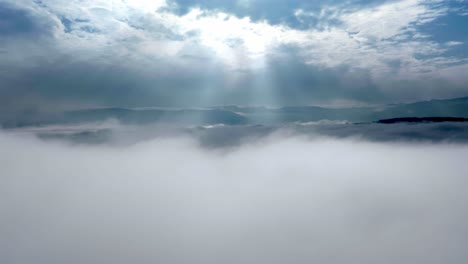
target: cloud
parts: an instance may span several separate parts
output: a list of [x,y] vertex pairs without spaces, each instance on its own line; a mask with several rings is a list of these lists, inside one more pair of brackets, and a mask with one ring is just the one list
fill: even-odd
[[2,134],[0,138],[0,208],[2,215],[0,222],[0,259],[2,263],[129,263],[328,263],[460,263],[468,259],[465,217],[468,198],[466,193],[465,160],[468,150],[465,145],[427,145],[375,144],[363,142],[328,140],[307,140],[302,138],[277,136],[227,152],[211,151],[199,148],[188,138],[170,138],[149,141],[128,147],[97,146],[87,147],[47,143],[22,136]]
[[[174,0],[173,9],[180,14],[185,14],[194,8],[199,8],[214,11],[218,11],[230,13],[240,17],[251,17],[253,21],[266,21],[272,25],[285,24],[294,28],[302,28],[312,22],[315,25],[321,21],[314,21],[309,20],[305,22],[295,16],[295,11],[302,9],[319,14],[330,6],[330,1],[318,1],[280,0],[240,0],[236,1],[190,0]],[[333,1],[332,4],[341,8],[351,8],[358,9],[381,4],[386,0],[359,0],[357,1]]]
[[[252,124],[246,124],[244,119],[236,119],[229,115],[225,118],[205,121],[194,113],[185,118],[191,118],[199,124],[183,124],[184,120],[181,116],[178,121],[168,113],[153,114],[153,118],[160,120],[145,123],[144,118],[140,117],[140,124],[133,115],[133,122],[130,114],[126,113],[127,120],[119,120],[110,118],[104,121],[94,120],[73,123],[72,119],[52,125],[13,127],[6,130],[13,134],[21,134],[28,135],[53,142],[61,142],[79,145],[92,145],[97,144],[105,146],[111,145],[129,146],[151,140],[179,137],[190,137],[201,147],[211,149],[226,150],[263,140],[273,136],[304,137],[313,140],[328,138],[377,142],[402,143],[414,144],[429,143],[464,144],[468,143],[468,124],[461,122],[419,123],[380,124],[376,123],[354,123],[345,120],[341,121],[309,118],[310,114],[305,113],[301,115],[295,112],[288,122],[280,118],[288,119],[285,115],[278,114],[274,115],[260,112],[256,117],[250,117],[260,123],[272,122],[267,125],[259,125],[251,120]],[[222,124],[222,119],[227,122],[237,123],[236,125]],[[374,117],[376,121],[379,117]]]
[[[338,6],[330,7],[332,16],[342,24],[329,26],[326,30],[320,30],[313,27],[305,30],[299,30],[283,25],[273,25],[263,21],[254,21],[249,17],[239,18],[229,13],[195,8],[180,16],[162,9],[168,4],[161,1],[149,6],[150,1],[125,2],[119,1],[84,3],[73,1],[67,5],[74,8],[63,9],[61,1],[51,1],[43,7],[35,9],[51,12],[61,22],[63,32],[58,32],[63,48],[73,51],[95,49],[101,58],[104,54],[123,56],[136,56],[142,61],[163,57],[176,58],[197,45],[214,53],[213,55],[236,69],[255,66],[255,60],[271,53],[275,54],[275,49],[284,45],[298,45],[306,55],[305,62],[317,65],[333,67],[345,64],[355,67],[372,68],[388,57],[399,59],[404,56],[413,57],[416,52],[414,47],[429,46],[424,50],[418,49],[418,54],[437,55],[444,50],[436,43],[415,37],[418,33],[416,26],[429,23],[447,13],[445,6],[436,5],[439,1],[424,2],[419,0],[405,0],[357,10],[342,9]],[[299,9],[294,15],[309,16],[315,14]],[[399,58],[393,49],[404,52]],[[238,59],[239,54],[244,57],[245,62],[241,63]],[[400,37],[398,41],[391,40],[396,37]],[[103,48],[114,48],[107,51]]]
[[28,15],[27,11],[21,10],[13,9],[6,5],[2,3],[0,8],[1,22],[0,33],[4,36],[6,35],[25,34],[38,31],[39,30]]
[[[292,2],[283,11],[301,22],[302,26],[281,23],[252,14],[243,16],[229,8],[217,7],[221,2],[178,3],[171,1],[64,1],[56,0],[23,2],[4,0],[2,5],[10,36],[1,45],[0,78],[4,112],[18,113],[17,109],[28,109],[36,101],[42,101],[36,108],[46,108],[44,101],[51,105],[69,105],[128,106],[168,105],[203,106],[229,103],[242,104],[290,105],[319,103],[324,105],[330,101],[354,101],[360,103],[371,103],[416,100],[429,97],[447,97],[464,95],[466,88],[463,84],[466,78],[457,72],[467,63],[464,55],[451,56],[450,52],[463,48],[462,39],[456,38],[439,41],[422,29],[451,14],[449,2],[408,0],[398,1],[358,1],[355,5],[339,4],[320,4],[318,9],[306,3]],[[250,2],[234,3],[240,8],[266,6],[266,2]],[[23,37],[26,33],[37,38],[33,42]],[[7,102],[18,101],[17,105],[6,107]],[[280,6],[288,3],[279,1]]]

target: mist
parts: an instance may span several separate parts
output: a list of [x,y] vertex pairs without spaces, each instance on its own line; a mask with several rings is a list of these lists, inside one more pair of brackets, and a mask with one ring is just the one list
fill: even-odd
[[468,144],[378,143],[359,140],[274,134],[227,150],[205,148],[188,136],[157,138],[126,146],[105,145],[79,145],[63,142],[45,141],[29,136],[0,132],[0,262],[4,264],[103,263],[178,263],[322,263],[326,264],[351,263],[412,263],[461,263],[468,258],[468,228],[465,221],[468,216],[467,170]]

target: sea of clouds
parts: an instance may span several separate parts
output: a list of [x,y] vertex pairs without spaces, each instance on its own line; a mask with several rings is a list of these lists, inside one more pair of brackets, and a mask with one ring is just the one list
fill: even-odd
[[275,134],[228,149],[206,148],[189,136],[162,137],[127,145],[82,145],[56,141],[45,141],[24,134],[0,132],[0,263],[5,264],[103,264],[151,263],[172,264],[198,263],[209,264],[266,264],[279,263],[366,264],[465,263],[468,259],[468,213],[467,171],[468,144],[442,143],[379,143],[362,140]]

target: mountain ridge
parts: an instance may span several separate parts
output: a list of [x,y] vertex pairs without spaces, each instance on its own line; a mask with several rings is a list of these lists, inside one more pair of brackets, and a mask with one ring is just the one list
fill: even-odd
[[323,120],[338,121],[346,121],[358,123],[409,117],[419,118],[438,117],[461,118],[468,118],[468,97],[460,97],[451,99],[422,101],[420,102],[397,104],[380,106],[336,108],[329,108],[317,106],[290,106],[277,108],[259,107],[244,107],[232,105],[206,108],[202,109],[164,109],[158,108],[138,109],[114,107],[104,108],[95,108],[67,111],[45,118],[34,120],[9,120],[0,124],[5,128],[29,126],[38,126],[52,124],[70,124],[92,122],[100,122],[108,120],[116,120],[124,124],[138,125],[153,124],[206,125],[215,124],[235,125],[258,124],[276,124],[300,122],[314,122]]

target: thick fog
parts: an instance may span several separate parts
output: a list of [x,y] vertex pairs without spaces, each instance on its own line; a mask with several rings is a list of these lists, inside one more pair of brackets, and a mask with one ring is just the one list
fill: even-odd
[[175,138],[166,137],[124,146],[100,145],[74,145],[62,142],[44,141],[23,135],[0,133],[0,264],[58,264],[147,263],[176,264],[194,263],[239,264],[285,263],[362,264],[416,264],[465,263],[468,258],[468,191],[468,145],[438,144],[373,143],[353,140],[272,135],[230,150],[204,148],[187,136]]

